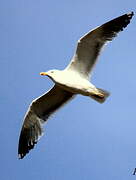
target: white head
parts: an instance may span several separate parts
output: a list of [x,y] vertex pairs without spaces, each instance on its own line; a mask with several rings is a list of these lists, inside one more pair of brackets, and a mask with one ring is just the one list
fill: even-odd
[[52,69],[54,70],[50,70],[46,72],[41,72],[40,75],[47,76],[54,81],[57,81],[55,79],[59,76],[61,76],[60,73],[62,71],[58,70]]

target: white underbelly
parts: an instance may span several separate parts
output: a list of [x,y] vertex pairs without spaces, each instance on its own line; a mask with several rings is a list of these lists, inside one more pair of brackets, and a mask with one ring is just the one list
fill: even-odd
[[57,82],[57,83],[60,87],[72,93],[79,94],[81,94],[87,96],[90,94],[90,90],[91,91],[96,87],[88,81],[80,78],[76,79],[73,78],[72,80],[70,79],[69,81],[68,78],[66,82],[62,81],[61,82]]

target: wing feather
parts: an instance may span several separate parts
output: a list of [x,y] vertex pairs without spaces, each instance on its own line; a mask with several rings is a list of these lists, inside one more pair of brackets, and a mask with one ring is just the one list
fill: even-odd
[[20,135],[19,141],[18,152],[19,158],[22,159],[30,150],[34,148],[34,146],[42,135],[43,135],[43,126],[44,122],[46,122],[50,115],[53,113],[63,105],[74,96],[73,94],[69,92],[62,89],[55,85],[50,91],[38,98],[33,101],[29,107],[28,111],[25,116],[24,121]]
[[70,63],[66,69],[68,70],[72,70],[77,71],[84,76],[88,78],[90,71],[92,71],[93,68],[100,53],[102,48],[107,41],[111,41],[117,34],[118,32],[123,31],[124,28],[129,24],[131,19],[134,14],[133,12],[126,14],[112,20],[96,28],[88,33],[84,36],[79,39],[76,50],[75,54]]

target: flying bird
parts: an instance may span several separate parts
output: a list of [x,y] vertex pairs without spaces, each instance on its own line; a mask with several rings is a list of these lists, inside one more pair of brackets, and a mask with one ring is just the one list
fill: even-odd
[[102,89],[95,87],[89,80],[91,76],[91,73],[99,55],[103,46],[109,41],[116,37],[117,33],[121,31],[129,24],[131,19],[134,14],[133,12],[130,12],[114,19],[92,30],[86,34],[78,40],[76,50],[74,55],[71,61],[67,67],[63,70],[51,70],[46,72],[42,72],[39,74],[47,76],[55,83],[54,87],[47,92],[43,95],[32,101],[26,114],[24,120],[20,135],[19,141],[18,152],[19,159],[21,159],[32,149],[39,139],[43,134],[43,125],[52,114],[70,100],[76,96],[74,95],[80,94],[84,96],[88,96],[100,103],[103,103],[109,95],[109,93]]

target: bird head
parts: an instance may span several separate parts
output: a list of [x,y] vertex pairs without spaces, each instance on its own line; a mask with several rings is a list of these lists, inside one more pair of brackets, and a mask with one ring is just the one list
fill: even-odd
[[45,76],[47,76],[54,81],[55,81],[56,77],[59,76],[59,72],[61,71],[58,70],[50,70],[46,72],[41,72],[40,75]]

